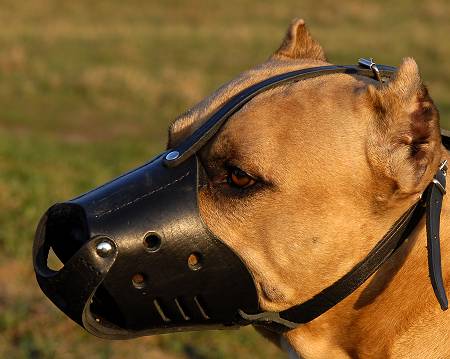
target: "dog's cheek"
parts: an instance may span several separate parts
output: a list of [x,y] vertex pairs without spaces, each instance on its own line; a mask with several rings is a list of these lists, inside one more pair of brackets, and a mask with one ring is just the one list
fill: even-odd
[[286,309],[290,304],[289,298],[295,298],[295,291],[291,287],[291,281],[285,279],[282,274],[275,268],[285,266],[277,261],[281,259],[276,253],[283,253],[287,248],[271,246],[266,236],[272,237],[274,234],[261,229],[262,225],[258,225],[258,216],[243,216],[239,214],[239,207],[236,203],[234,207],[224,198],[220,199],[221,203],[217,203],[220,196],[214,195],[211,189],[204,188],[199,191],[199,207],[202,218],[211,231],[234,251],[244,262],[254,278],[262,310],[279,310]]

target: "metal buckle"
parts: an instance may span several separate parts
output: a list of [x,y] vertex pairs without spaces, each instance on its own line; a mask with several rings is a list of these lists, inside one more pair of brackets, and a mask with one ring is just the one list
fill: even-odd
[[448,162],[449,161],[445,160],[443,161],[442,161],[439,167],[439,171],[440,169],[443,173],[445,177],[446,176],[448,168]]
[[[446,193],[446,188],[442,184],[436,177],[438,177],[437,175],[432,181],[443,195],[447,194]],[[446,176],[448,168],[448,165],[447,160],[443,160],[445,161],[442,161],[439,167],[439,171],[441,171],[444,177]]]
[[446,190],[442,184],[441,184],[435,177],[432,182],[433,182],[442,194],[444,195],[446,194]]
[[358,64],[361,66],[366,67],[372,70],[376,79],[380,82],[383,82],[380,75],[380,72],[376,64],[373,60],[373,58],[361,58],[358,60]]

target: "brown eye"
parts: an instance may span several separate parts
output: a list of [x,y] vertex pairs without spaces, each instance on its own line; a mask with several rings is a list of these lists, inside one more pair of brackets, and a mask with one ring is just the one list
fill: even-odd
[[239,169],[239,168],[234,167],[229,170],[229,171],[227,179],[228,184],[240,188],[246,188],[251,186],[255,184],[256,180],[250,176],[245,172]]

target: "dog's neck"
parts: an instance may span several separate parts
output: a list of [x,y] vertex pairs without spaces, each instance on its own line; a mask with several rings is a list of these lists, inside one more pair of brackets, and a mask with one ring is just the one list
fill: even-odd
[[[392,357],[404,356],[413,357],[424,357],[423,348],[426,341],[427,358],[449,357],[448,337],[450,322],[450,313],[442,311],[436,299],[428,275],[425,221],[424,217],[415,230],[397,253],[392,257],[360,288],[349,297],[325,314],[308,324],[291,331],[282,337],[282,347],[292,355],[302,358]],[[444,198],[441,219],[441,240],[443,276],[448,293],[450,290],[450,233],[445,229],[450,227],[450,201]],[[444,151],[444,159],[450,160],[448,152]]]

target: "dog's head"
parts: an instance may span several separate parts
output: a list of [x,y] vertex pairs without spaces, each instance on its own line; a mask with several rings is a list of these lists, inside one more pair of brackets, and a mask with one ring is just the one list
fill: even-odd
[[[171,155],[178,156],[178,151],[163,154],[151,162],[97,189],[67,203],[51,207],[38,228],[34,249],[34,263],[39,284],[57,306],[93,333],[112,338],[205,326],[242,324],[237,313],[242,308],[239,296],[245,297],[249,308],[257,299],[260,307],[252,310],[280,311],[305,301],[341,277],[363,258],[407,208],[417,201],[433,177],[441,158],[441,147],[438,113],[422,82],[414,59],[405,59],[390,82],[383,83],[364,76],[337,73],[288,82],[255,96],[234,114],[199,151],[193,150],[180,165],[169,165]],[[242,90],[267,78],[291,71],[328,65],[322,47],[311,37],[302,20],[296,20],[291,25],[280,47],[267,62],[242,74],[176,120],[169,130],[169,149],[190,141],[208,118]],[[46,262],[50,246],[66,265],[58,272],[49,271]],[[208,297],[212,318],[200,302],[198,292]],[[203,267],[200,249],[207,252]],[[245,286],[252,294],[242,294]]]
[[[418,199],[433,176],[441,156],[438,112],[421,80],[416,61],[407,57],[390,83],[382,84],[364,77],[337,74],[296,82],[267,91],[253,99],[231,118],[201,152],[201,161],[208,175],[208,185],[200,191],[200,205],[202,216],[213,232],[241,256],[255,278],[262,307],[270,311],[282,310],[306,300],[342,276],[361,260],[401,214]],[[311,36],[302,20],[296,20],[291,25],[280,47],[267,62],[242,74],[176,120],[169,130],[169,147],[174,147],[197,128],[208,115],[238,91],[269,76],[291,70],[328,64],[322,48]]]

